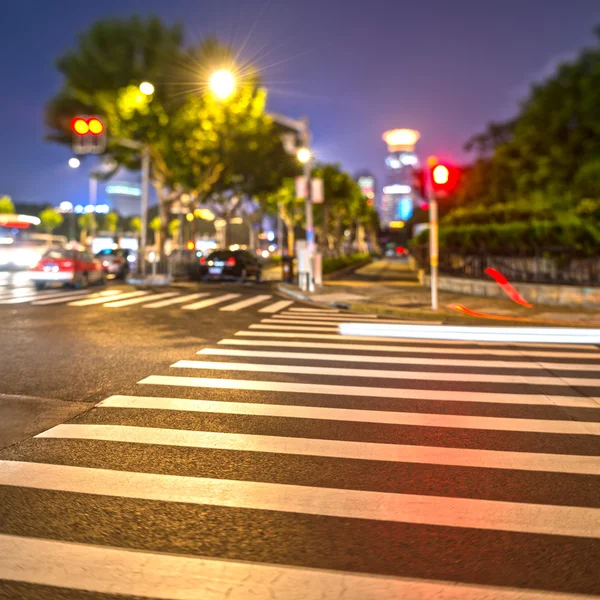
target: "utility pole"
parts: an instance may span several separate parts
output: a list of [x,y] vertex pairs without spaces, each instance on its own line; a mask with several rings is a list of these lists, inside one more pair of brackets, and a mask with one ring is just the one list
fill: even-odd
[[313,271],[314,241],[313,212],[311,176],[312,158],[312,152],[310,152],[311,138],[308,118],[306,116],[303,120],[304,125],[303,138],[305,148],[309,150],[308,160],[304,161],[304,176],[306,187],[305,212],[306,226],[306,235],[308,262],[308,292],[314,292],[314,275]]
[[433,174],[433,170],[438,163],[437,157],[433,156],[428,158],[426,174],[426,184],[428,192],[429,212],[429,250],[431,299],[431,306],[433,311],[438,311],[438,277],[439,255],[438,232],[438,205],[436,191],[434,187]]
[[141,275],[145,278],[146,272],[146,267],[145,254],[147,242],[148,211],[149,191],[150,156],[148,147],[144,146],[141,151],[142,164],[141,201],[141,221],[140,244],[140,248],[138,248],[138,258],[141,268]]

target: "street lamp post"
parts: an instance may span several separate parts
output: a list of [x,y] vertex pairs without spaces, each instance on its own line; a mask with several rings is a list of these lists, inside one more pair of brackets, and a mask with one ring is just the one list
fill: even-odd
[[312,264],[314,252],[314,238],[313,215],[311,176],[312,154],[308,146],[310,141],[309,137],[308,120],[304,120],[305,126],[303,140],[306,144],[306,146],[298,150],[297,157],[304,167],[305,199],[306,240],[307,264],[307,288],[309,292],[314,292],[313,264]]

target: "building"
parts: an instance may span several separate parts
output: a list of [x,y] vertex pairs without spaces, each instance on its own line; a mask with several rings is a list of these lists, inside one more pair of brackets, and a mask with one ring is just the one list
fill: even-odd
[[121,216],[126,218],[140,215],[141,207],[141,188],[140,184],[126,181],[110,181],[106,184],[104,192],[109,199],[109,204],[112,211],[116,212]]
[[415,198],[412,187],[414,169],[419,168],[419,160],[414,151],[416,144],[420,137],[420,132],[409,129],[396,129],[384,132],[382,139],[387,143],[388,153],[386,159],[385,184],[382,190],[381,202],[379,208],[382,228],[390,228],[392,223],[397,224],[406,222],[413,216]]
[[363,195],[367,198],[370,205],[377,205],[376,192],[376,180],[374,175],[370,171],[366,170],[360,172],[356,175],[355,179]]

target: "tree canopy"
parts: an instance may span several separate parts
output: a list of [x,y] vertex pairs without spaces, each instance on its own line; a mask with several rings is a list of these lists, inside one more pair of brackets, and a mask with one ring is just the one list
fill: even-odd
[[444,202],[451,208],[441,222],[441,241],[453,246],[473,249],[478,247],[510,250],[516,246],[523,249],[556,247],[584,253],[596,253],[600,240],[600,28],[597,28],[597,44],[583,50],[576,60],[560,65],[553,76],[533,86],[529,95],[522,104],[518,116],[505,123],[491,123],[485,132],[472,137],[465,147],[478,153],[475,162],[465,169],[462,183],[452,198]]

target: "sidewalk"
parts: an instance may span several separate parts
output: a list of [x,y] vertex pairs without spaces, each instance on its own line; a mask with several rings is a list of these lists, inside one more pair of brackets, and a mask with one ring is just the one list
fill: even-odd
[[[440,291],[439,298],[440,311],[432,312],[430,290],[419,284],[416,273],[407,262],[380,260],[359,269],[345,278],[326,281],[322,287],[313,294],[301,293],[296,286],[281,285],[279,290],[297,298],[326,304],[335,303],[347,304],[354,311],[378,313],[384,315],[410,319],[436,320],[445,322],[502,324],[502,322],[527,323],[543,325],[588,326],[600,326],[600,311],[587,310],[568,307],[538,305],[531,308],[520,306],[509,299],[469,296]],[[454,305],[460,305],[471,311],[488,316],[472,316],[460,312]]]

